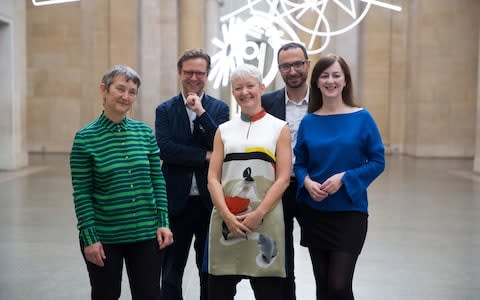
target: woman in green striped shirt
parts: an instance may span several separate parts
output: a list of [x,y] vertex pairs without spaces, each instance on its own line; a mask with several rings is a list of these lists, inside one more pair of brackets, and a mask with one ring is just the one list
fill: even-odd
[[80,245],[90,278],[92,299],[116,299],[120,298],[122,272],[124,259],[128,275],[133,299],[160,299],[160,278],[164,249],[174,241],[169,226],[165,183],[160,167],[159,149],[151,129],[144,123],[127,118],[127,114],[136,99],[140,82],[138,74],[129,67],[122,65],[115,65],[103,77],[100,88],[103,99],[103,113],[96,119],[76,133],[70,157],[70,162],[75,210],[78,222]]

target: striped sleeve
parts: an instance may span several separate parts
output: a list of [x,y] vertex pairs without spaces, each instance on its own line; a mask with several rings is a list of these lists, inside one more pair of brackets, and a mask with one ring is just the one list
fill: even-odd
[[161,172],[159,149],[155,138],[152,133],[150,140],[150,149],[148,157],[150,166],[151,179],[154,191],[154,194],[157,210],[159,225],[159,227],[169,227],[168,208],[167,195],[166,190],[166,186],[162,171]]
[[99,241],[96,233],[94,217],[95,215],[92,201],[93,183],[93,162],[89,154],[85,150],[84,142],[81,134],[77,133],[74,140],[70,157],[70,163],[75,211],[78,221],[77,225],[81,241],[87,246]]

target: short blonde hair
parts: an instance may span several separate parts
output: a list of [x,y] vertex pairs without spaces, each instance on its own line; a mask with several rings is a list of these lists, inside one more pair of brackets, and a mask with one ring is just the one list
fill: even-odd
[[230,80],[232,82],[237,79],[247,77],[253,77],[260,83],[262,83],[263,77],[261,71],[256,67],[252,65],[246,64],[242,64],[244,65],[240,65],[231,73]]

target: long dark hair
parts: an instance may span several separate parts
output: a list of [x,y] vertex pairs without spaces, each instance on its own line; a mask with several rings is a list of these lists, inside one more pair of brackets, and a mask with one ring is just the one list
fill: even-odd
[[310,100],[308,106],[308,112],[312,113],[320,109],[323,105],[323,99],[321,91],[317,84],[319,78],[322,73],[328,68],[336,62],[338,62],[344,74],[346,84],[342,91],[342,98],[344,103],[349,106],[354,107],[358,106],[353,102],[353,89],[350,69],[344,59],[340,56],[333,54],[328,54],[318,60],[313,69],[311,76],[310,85],[311,89]]

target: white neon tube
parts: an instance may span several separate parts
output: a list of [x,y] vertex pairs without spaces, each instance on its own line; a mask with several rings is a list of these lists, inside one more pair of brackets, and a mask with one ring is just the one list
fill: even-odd
[[57,4],[72,2],[76,2],[81,0],[48,0],[42,1],[32,0],[33,5],[36,6],[41,6]]
[[375,5],[385,8],[390,9],[396,11],[401,11],[402,8],[399,6],[394,5],[379,1],[373,0],[359,0],[361,1]]

